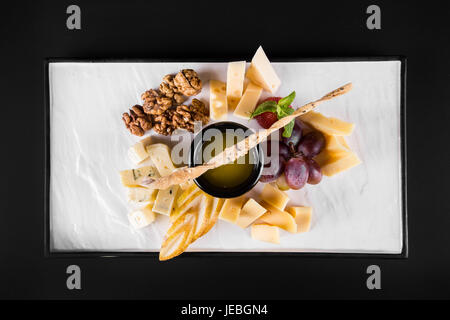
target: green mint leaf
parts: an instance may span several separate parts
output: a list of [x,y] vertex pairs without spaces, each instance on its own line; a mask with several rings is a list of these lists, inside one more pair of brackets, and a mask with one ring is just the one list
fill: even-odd
[[282,107],[278,106],[277,109],[277,115],[278,119],[280,119],[286,116],[290,115],[295,111],[291,108],[287,107]]
[[284,128],[284,130],[282,136],[288,138],[291,136],[295,123],[295,120],[293,120],[287,124]]
[[258,105],[258,106],[252,113],[250,116],[250,118],[252,118],[263,113],[268,112],[277,112],[277,103],[274,101],[266,101]]
[[278,105],[279,106],[283,108],[284,107],[289,107],[295,99],[296,93],[294,90],[292,93],[285,97],[279,100]]

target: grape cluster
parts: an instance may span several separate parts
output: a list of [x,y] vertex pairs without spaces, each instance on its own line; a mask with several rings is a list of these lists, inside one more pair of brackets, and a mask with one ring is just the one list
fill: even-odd
[[[282,137],[282,128],[278,134],[279,138],[272,136],[263,144],[263,148],[266,160],[262,176],[260,177],[260,181],[266,183],[275,181],[280,189],[285,190],[290,188],[295,190],[303,188],[306,183],[311,184],[318,184],[322,178],[321,167],[312,159],[322,151],[325,145],[325,138],[323,134],[317,131],[313,131],[308,125],[297,119],[294,128],[289,138]],[[271,157],[272,143],[278,143],[278,156]],[[302,134],[306,131],[311,131],[304,135]]]

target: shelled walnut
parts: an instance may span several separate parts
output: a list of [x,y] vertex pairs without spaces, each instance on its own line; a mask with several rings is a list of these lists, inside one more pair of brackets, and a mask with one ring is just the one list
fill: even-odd
[[163,80],[158,89],[152,89],[148,90],[141,95],[143,102],[143,106],[137,105],[130,109],[130,113],[124,113],[122,118],[127,128],[134,135],[142,136],[148,130],[152,128],[157,132],[164,135],[171,135],[175,129],[180,128],[194,132],[194,121],[200,121],[205,125],[209,120],[208,110],[200,100],[194,99],[191,105],[180,105],[186,100],[186,96],[192,96],[201,92],[202,87],[202,83],[197,73],[191,69],[183,69],[175,75],[166,75]]

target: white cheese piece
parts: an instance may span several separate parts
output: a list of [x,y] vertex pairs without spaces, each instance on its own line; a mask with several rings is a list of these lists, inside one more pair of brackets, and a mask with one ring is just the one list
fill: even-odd
[[127,197],[129,202],[147,202],[154,203],[156,196],[158,192],[158,189],[150,189],[142,187],[135,187],[131,188],[128,188],[127,193]]
[[244,83],[245,73],[246,61],[239,61],[237,62],[232,62],[228,63],[227,76],[226,93],[229,110],[233,110],[237,105],[242,96]]
[[251,226],[251,237],[256,240],[278,244],[280,243],[279,236],[279,231],[278,227],[269,225],[270,224],[255,224]]
[[262,88],[250,82],[247,87],[234,112],[235,116],[246,119],[249,119],[251,114],[254,110],[260,98],[262,92]]
[[172,173],[175,169],[175,168],[171,159],[169,146],[161,143],[156,144],[148,145],[146,149],[153,163],[156,167],[158,171],[161,176],[166,176]]
[[149,137],[143,139],[138,142],[132,146],[130,148],[128,151],[128,155],[131,160],[134,164],[138,164],[145,160],[149,157],[149,155],[146,149],[146,146],[150,144],[152,140],[150,135]]
[[242,228],[246,228],[257,219],[264,214],[267,210],[255,201],[254,199],[250,198],[245,204],[242,208],[237,221],[236,224]]
[[128,214],[128,218],[130,223],[134,228],[139,229],[147,226],[152,223],[155,219],[155,213],[151,210],[151,205],[147,205],[147,206],[132,212]]
[[148,177],[155,178],[159,178],[160,176],[155,167],[151,166],[145,166],[140,168],[128,170],[124,170],[120,172],[121,181],[124,186],[131,187],[137,187],[141,185],[142,180]]
[[213,120],[226,120],[228,111],[226,92],[226,84],[222,82],[215,80],[210,80],[210,118]]
[[260,46],[256,52],[251,62],[251,66],[247,72],[246,77],[259,86],[272,93],[276,92],[280,86],[281,82],[269,60],[264,52],[262,47]]
[[179,189],[179,185],[173,185],[167,189],[161,190],[160,189],[158,193],[152,210],[157,213],[169,216],[172,211],[174,205],[174,201],[176,196]]

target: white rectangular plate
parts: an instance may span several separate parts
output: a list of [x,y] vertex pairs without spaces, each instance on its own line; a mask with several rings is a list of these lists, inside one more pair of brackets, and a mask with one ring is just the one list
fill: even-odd
[[[298,107],[348,82],[352,82],[354,87],[350,93],[319,106],[318,111],[356,124],[354,133],[346,140],[362,160],[363,164],[331,178],[324,178],[320,184],[297,191],[289,191],[292,205],[305,205],[314,207],[311,231],[303,234],[291,234],[281,230],[281,244],[277,245],[256,241],[250,237],[250,232],[222,220],[205,236],[192,245],[188,251],[364,253],[399,254],[403,247],[402,221],[401,144],[401,61],[359,61],[355,62],[297,62],[273,63],[282,83],[278,96],[284,96],[295,90],[298,94],[293,106]],[[127,213],[134,208],[126,200],[126,189],[121,185],[118,171],[134,167],[127,156],[127,149],[139,139],[125,129],[120,116],[132,106],[141,103],[140,95],[146,90],[157,87],[164,75],[177,72],[185,67],[197,70],[205,85],[199,98],[208,104],[209,99],[208,80],[213,79],[225,81],[227,63],[139,63],[55,62],[49,64],[50,158],[50,197],[49,208],[51,252],[81,251],[138,252],[158,251],[169,222],[167,217],[159,216],[156,222],[141,230],[133,230],[127,219]],[[256,128],[255,122],[238,119],[230,115],[229,119]]]

